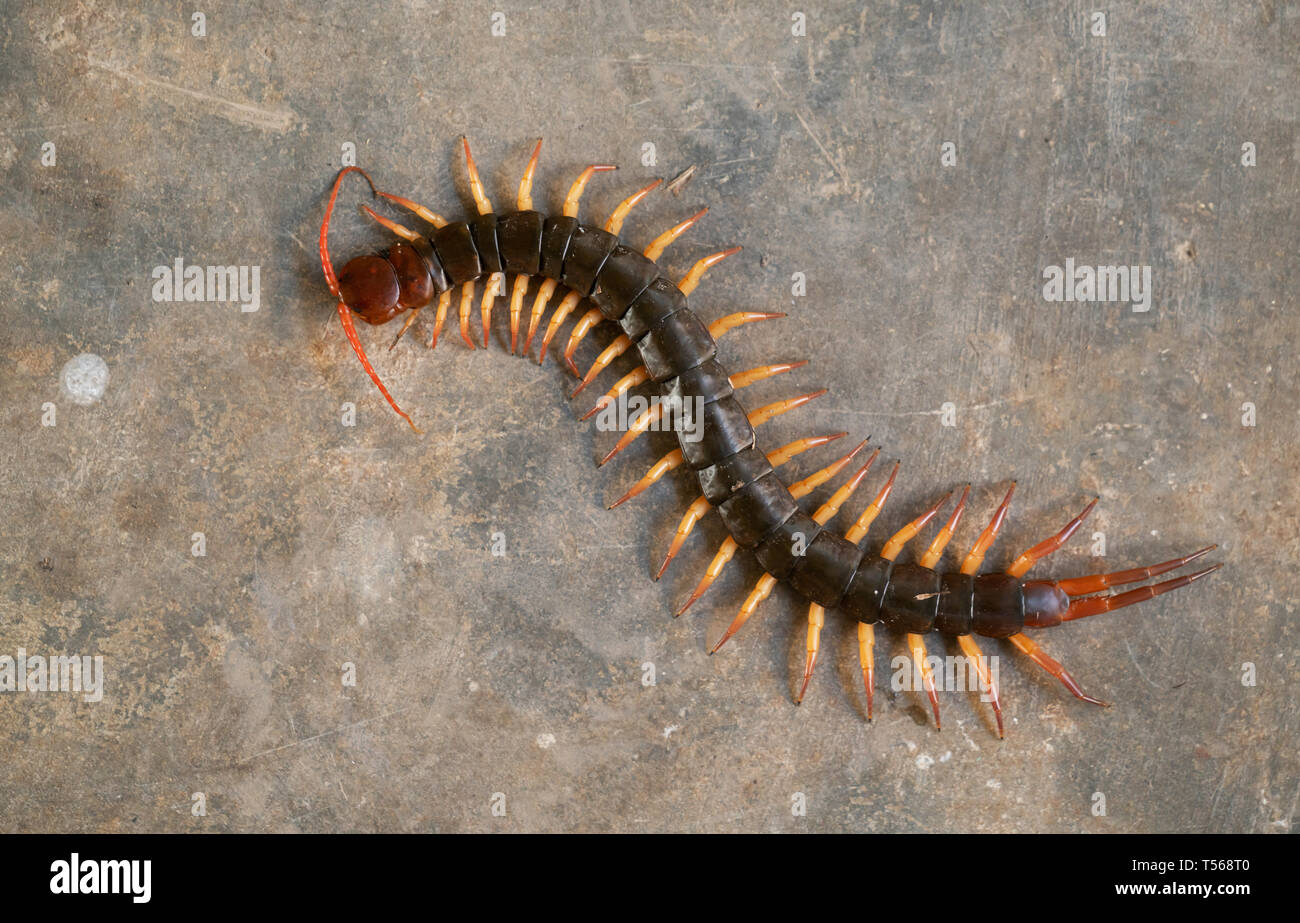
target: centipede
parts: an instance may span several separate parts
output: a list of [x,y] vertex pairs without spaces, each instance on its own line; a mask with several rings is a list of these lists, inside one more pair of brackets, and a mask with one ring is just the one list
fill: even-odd
[[[350,164],[334,179],[320,229],[319,258],[342,328],[361,366],[393,411],[418,433],[419,429],[386,388],[367,357],[355,320],[377,327],[407,315],[389,347],[394,348],[426,307],[435,310],[429,348],[438,345],[456,290],[460,338],[468,349],[477,349],[471,324],[477,295],[482,349],[490,348],[493,307],[505,295],[508,276],[508,348],[512,355],[528,356],[540,331],[537,361],[542,363],[567,320],[581,308],[559,355],[577,383],[569,398],[577,398],[619,358],[634,348],[641,361],[594,402],[583,421],[643,385],[655,386],[662,401],[640,412],[599,465],[610,462],[659,421],[666,406],[702,406],[700,425],[690,436],[678,428],[678,448],[658,459],[609,509],[622,506],[674,471],[690,472],[701,491],[682,517],[654,580],[662,576],[703,517],[715,512],[728,532],[678,616],[697,603],[741,549],[753,555],[763,573],[709,654],[715,653],[742,628],[781,582],[808,604],[806,655],[796,705],[804,699],[818,659],[828,611],[854,622],[868,721],[874,716],[876,626],[902,634],[939,730],[942,726],[933,668],[927,655],[926,635],[952,637],[987,689],[999,739],[1006,735],[1002,704],[989,662],[975,638],[1004,639],[1083,702],[1104,707],[1026,633],[1135,605],[1186,586],[1218,570],[1220,563],[1124,591],[1106,592],[1176,571],[1215,550],[1215,544],[1159,564],[1060,580],[1026,580],[1029,570],[1068,541],[1099,502],[1094,496],[1061,530],[1023,552],[1001,573],[979,571],[1007,517],[1014,481],[956,571],[940,572],[939,563],[967,507],[971,486],[965,484],[945,522],[915,561],[899,561],[900,553],[939,515],[957,490],[948,491],[870,554],[862,543],[896,485],[901,463],[895,463],[869,504],[843,533],[829,526],[870,473],[881,452],[866,440],[810,476],[788,484],[780,469],[797,456],[847,436],[846,431],[809,436],[764,453],[758,445],[756,428],[823,395],[825,388],[747,410],[739,393],[748,385],[801,368],[807,361],[774,363],[731,374],[719,358],[718,339],[744,325],[785,317],[781,312],[741,311],[706,323],[687,302],[708,271],[741,248],[726,248],[697,260],[677,281],[660,263],[665,250],[706,215],[707,207],[682,220],[639,249],[620,236],[628,213],[663,183],[658,179],[624,198],[601,227],[578,220],[580,199],[594,176],[615,170],[612,164],[586,165],[569,188],[558,215],[535,210],[532,191],[543,142],[537,140],[521,179],[514,212],[495,213],[466,138],[460,139],[475,216],[455,222],[408,198],[379,190],[366,171]],[[364,178],[372,194],[430,225],[423,234],[362,204],[360,210],[397,238],[384,252],[354,257],[336,273],[327,247],[330,224],[343,180],[354,172]],[[621,331],[582,373],[573,359],[591,330],[607,322]],[[833,494],[810,514],[798,502],[848,469],[850,473]],[[531,307],[525,316],[525,302],[535,282]]]

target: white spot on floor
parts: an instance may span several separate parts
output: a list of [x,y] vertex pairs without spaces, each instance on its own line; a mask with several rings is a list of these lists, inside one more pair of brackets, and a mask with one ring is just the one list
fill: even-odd
[[550,733],[542,733],[537,736],[536,741],[537,745],[542,749],[547,749],[556,743],[556,736]]
[[915,764],[920,769],[925,770],[934,765],[935,761],[932,757],[927,754],[922,754],[916,757]]
[[110,377],[108,367],[103,358],[91,353],[83,353],[69,360],[63,367],[60,373],[60,388],[62,393],[75,404],[86,406],[96,403],[103,397]]
[[671,734],[680,729],[679,725],[674,724],[668,726],[663,729],[663,735],[665,739],[669,738]]

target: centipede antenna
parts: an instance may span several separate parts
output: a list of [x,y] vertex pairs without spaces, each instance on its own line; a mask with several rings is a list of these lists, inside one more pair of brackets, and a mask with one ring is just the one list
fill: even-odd
[[449,309],[452,295],[450,290],[445,290],[439,296],[436,310],[434,327],[429,347],[431,349],[435,348],[442,331]]
[[421,306],[413,309],[409,314],[398,333],[388,347],[388,351],[392,351],[405,333],[412,326],[423,307]]
[[901,529],[887,541],[880,553],[880,557],[888,561],[894,561],[904,545],[920,531],[947,501],[953,495],[949,492],[942,497],[934,505],[921,515]]
[[962,517],[970,490],[968,483],[963,490],[958,502],[947,522],[937,535],[919,561],[920,566],[931,569],[937,564],[950,540],[955,529]]
[[536,143],[520,183],[517,200],[517,210],[522,211],[532,210],[533,204],[531,193],[535,173],[538,163],[543,140],[539,138]]
[[1013,645],[1051,675],[1057,678],[1075,697],[1087,702],[1104,707],[1110,707],[1108,703],[1085,694],[1078,684],[1060,663],[1041,650],[1036,643],[1022,633],[1015,633],[1008,638]]
[[561,302],[554,313],[543,337],[537,361],[539,365],[543,364],[549,349],[550,343],[561,326],[583,297],[581,293],[576,291],[570,291]]
[[344,302],[339,301],[337,307],[339,316],[347,338],[365,371],[395,412],[404,419],[417,434],[422,433],[415,425],[407,413],[401,409],[387,390],[369,362],[358,336],[351,315],[351,311]]
[[859,621],[857,630],[859,655],[867,705],[867,720],[871,721],[873,717],[874,679],[874,625]]
[[[579,419],[583,421],[587,420],[628,390],[649,380],[649,373],[645,366],[639,366],[619,380],[606,394],[601,397],[589,411]],[[585,380],[570,396],[570,400],[579,393],[589,381]]]
[[1069,522],[1060,532],[1048,539],[1034,546],[1016,558],[1006,573],[1015,577],[1021,577],[1040,560],[1063,546],[1079,527],[1098,502],[1100,498],[1094,497],[1081,513]]
[[656,180],[624,199],[610,216],[604,227],[605,232],[616,235],[620,233],[623,224],[630,210],[656,188],[662,184],[663,179]]
[[1199,571],[1155,584],[1112,595],[1091,597],[1072,601],[1061,621],[1068,621],[1108,612],[1148,600],[1188,585],[1193,582],[1219,569],[1222,565],[1216,564]]
[[[366,373],[396,413],[403,418],[416,433],[421,433],[408,415],[401,409],[387,390],[370,363],[356,331],[350,308],[340,299],[337,304],[337,311],[346,337]],[[375,193],[375,187],[369,176],[358,167],[350,166],[341,170],[333,184],[319,235],[319,250],[323,271],[330,291],[336,297],[340,296],[339,285],[328,250],[328,230],[341,183],[345,176],[352,172],[360,173]]]
[[485,287],[480,304],[480,312],[483,331],[483,348],[488,348],[491,328],[491,316],[496,297],[504,291],[505,274],[501,272],[491,273],[485,283]]
[[941,730],[940,712],[933,672],[927,660],[927,653],[923,638],[920,634],[908,632],[905,637],[912,658],[914,670],[914,677],[918,672],[922,678],[925,690],[930,701],[936,722],[936,729]]
[[541,284],[532,306],[528,328],[522,355],[526,356],[530,351],[535,334],[550,299],[558,285],[557,280],[546,278]]
[[516,275],[512,289],[509,310],[510,342],[510,351],[512,355],[516,353],[519,329],[519,324],[523,300],[526,295],[530,279],[528,275],[522,273]]
[[356,172],[364,178],[370,187],[372,194],[377,194],[373,182],[365,171],[354,165],[342,169],[337,176],[331,190],[323,220],[319,237],[319,252],[323,271],[330,291],[335,297],[339,297],[340,291],[336,274],[333,267],[328,248],[328,231],[337,197],[342,181],[349,173]]
[[573,356],[581,342],[593,328],[603,320],[603,312],[598,308],[592,308],[580,318],[571,332],[569,339],[563,352],[563,360],[566,366],[575,377],[580,377],[580,373],[572,360]]
[[470,333],[469,325],[475,288],[474,281],[463,283],[459,307],[459,317],[460,333],[464,342],[472,350],[476,348]]
[[617,169],[617,165],[605,164],[588,165],[573,183],[564,201],[562,215],[573,218],[577,216],[580,198],[589,180],[595,173],[612,171]]
[[801,704],[807,690],[818,657],[820,636],[824,623],[825,608],[816,603],[811,603],[809,607],[805,666],[801,687],[795,700],[796,704]]
[[377,195],[415,214],[423,220],[437,228],[444,227],[448,222],[443,216],[407,198],[382,191],[376,191]]
[[740,252],[744,248],[736,246],[704,257],[697,261],[677,285],[683,295],[690,295],[696,288],[706,272],[711,268],[726,258]]
[[651,261],[657,262],[665,249],[707,214],[709,208],[705,207],[694,215],[664,232],[654,239],[644,252],[644,256]]
[[999,739],[1005,739],[1004,726],[998,688],[989,668],[987,660],[971,635],[959,635],[957,639],[960,647],[969,662],[974,665],[983,686],[990,696],[990,703],[994,711]]
[[1004,498],[1001,502],[990,522],[978,537],[976,542],[964,559],[959,572],[968,575],[973,575],[977,573],[988,550],[994,541],[1006,517],[1012,497],[1016,488],[1016,482],[1012,482]]
[[465,155],[467,172],[472,195],[480,215],[492,213],[493,208],[486,194],[482,183],[466,136],[462,135],[461,139]]
[[1112,587],[1141,581],[1181,567],[1216,549],[1218,545],[1212,545],[1185,556],[1151,566],[1056,581],[1056,586],[1072,597],[1084,596]]

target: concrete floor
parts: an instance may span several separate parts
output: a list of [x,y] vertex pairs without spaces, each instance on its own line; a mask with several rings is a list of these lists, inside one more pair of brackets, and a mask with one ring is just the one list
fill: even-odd
[[[493,36],[492,5],[410,2],[279,9],[204,3],[206,36],[192,36],[191,8],[165,3],[9,3],[0,32],[0,272],[6,284],[0,419],[0,651],[104,656],[103,701],[57,692],[0,695],[0,828],[11,831],[1289,831],[1296,808],[1297,312],[1297,5],[1141,2],[1107,6],[1106,36],[1094,36],[1087,4],[818,3],[795,38],[789,4],[505,4],[505,36]],[[604,509],[670,444],[662,433],[596,472],[615,435],[578,424],[564,369],[463,347],[453,333],[431,354],[425,317],[398,350],[383,352],[394,328],[362,331],[381,374],[426,432],[417,438],[386,409],[342,338],[314,249],[326,194],[347,141],[381,184],[459,217],[468,203],[456,137],[470,135],[492,197],[505,209],[535,136],[546,138],[536,197],[550,211],[583,163],[614,160],[623,170],[592,181],[582,214],[601,219],[633,187],[698,166],[679,197],[661,192],[636,209],[624,232],[640,243],[707,203],[711,214],[665,257],[674,270],[734,242],[747,249],[709,274],[692,301],[708,320],[738,309],[788,310],[792,317],[728,335],[722,353],[733,369],[808,357],[812,365],[749,390],[750,406],[826,385],[831,394],[762,428],[766,448],[818,431],[867,435],[904,463],[899,486],[868,541],[875,545],[945,490],[972,480],[972,510],[953,543],[966,549],[1012,478],[1020,487],[992,567],[1055,530],[1095,492],[1103,501],[1085,532],[1041,568],[1044,575],[1074,575],[1159,561],[1215,541],[1225,570],[1188,591],[1038,636],[1110,711],[1080,703],[1008,646],[997,643],[1009,737],[998,743],[987,704],[948,692],[938,733],[919,694],[881,689],[867,724],[852,629],[832,614],[817,675],[803,707],[792,706],[805,612],[783,588],[717,657],[706,656],[759,572],[741,560],[687,618],[670,619],[724,533],[710,516],[662,581],[649,580],[691,492],[681,477],[614,513]],[[1042,271],[1065,262],[1151,266],[1152,308],[1044,301]],[[262,305],[154,302],[152,270],[184,262],[259,267]],[[60,392],[60,369],[81,352],[102,356],[112,376],[101,401],[81,407]],[[346,187],[334,246],[339,262],[386,239],[355,214],[361,182]],[[882,687],[902,639],[884,635],[876,658]],[[825,448],[791,466],[800,477],[834,457]],[[613,337],[606,327],[581,352],[583,366]],[[1105,532],[1106,558],[1093,559],[1091,532]],[[807,296],[791,297],[793,273],[807,274]]]

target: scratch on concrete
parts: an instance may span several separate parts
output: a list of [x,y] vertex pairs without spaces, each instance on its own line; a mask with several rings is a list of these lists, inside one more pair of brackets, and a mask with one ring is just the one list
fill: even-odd
[[138,85],[194,99],[208,106],[216,114],[231,121],[259,129],[281,133],[289,131],[298,119],[296,113],[288,109],[269,109],[216,96],[173,84],[159,79],[134,73],[124,68],[102,61],[91,59],[88,63],[95,68],[107,72]]

